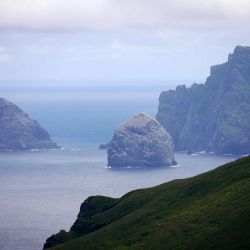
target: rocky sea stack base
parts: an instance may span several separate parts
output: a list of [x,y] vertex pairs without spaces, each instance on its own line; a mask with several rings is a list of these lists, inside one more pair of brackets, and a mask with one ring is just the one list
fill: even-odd
[[106,148],[108,156],[108,167],[161,167],[176,164],[174,157],[174,148],[172,139],[163,127],[155,119],[144,113],[138,113],[121,124],[115,129],[113,138],[112,138],[111,142],[105,145],[101,145],[100,148]]
[[55,142],[51,138],[47,131],[40,126],[38,122],[32,119],[18,107],[14,104],[10,102],[3,98],[0,98],[0,151],[13,150],[13,151],[18,150],[46,149],[52,149],[59,148]]

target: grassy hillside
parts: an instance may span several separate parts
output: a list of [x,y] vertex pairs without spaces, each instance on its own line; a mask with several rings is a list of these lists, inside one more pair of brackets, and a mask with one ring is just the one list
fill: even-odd
[[136,249],[250,249],[250,157],[246,157],[231,163],[227,164],[207,173],[183,180],[176,180],[151,188],[133,191],[118,199],[113,199],[101,196],[90,197],[82,206],[77,220],[68,233],[62,231],[48,240],[47,244],[54,244],[66,242],[48,249],[59,250],[118,249],[116,250]]

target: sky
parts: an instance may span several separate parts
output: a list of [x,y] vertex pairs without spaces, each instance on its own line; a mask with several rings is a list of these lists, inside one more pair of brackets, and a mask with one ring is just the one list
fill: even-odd
[[207,1],[191,0],[69,0],[0,0],[0,81],[44,81],[48,80],[57,82],[64,81],[70,81],[89,82],[93,81],[106,82],[127,81],[150,82],[159,81],[187,83],[198,82],[204,82],[209,74],[210,66],[226,61],[229,53],[238,45],[250,46],[250,0],[211,0]]

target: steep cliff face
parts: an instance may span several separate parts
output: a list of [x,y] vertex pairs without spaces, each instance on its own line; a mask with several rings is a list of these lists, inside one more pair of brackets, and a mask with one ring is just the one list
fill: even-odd
[[157,119],[169,132],[173,138],[177,150],[191,150],[196,151],[205,150],[212,151],[219,153],[246,154],[250,152],[250,47],[245,47],[237,46],[232,54],[230,54],[227,62],[223,64],[211,67],[211,73],[205,84],[193,84],[189,89],[184,86],[179,86],[174,90],[167,91],[161,93],[159,101],[159,107],[157,115]]
[[41,149],[47,149],[58,148],[55,142],[52,141],[49,135],[46,130],[41,127],[37,121],[33,120],[17,106],[3,98],[0,98],[0,150],[18,150]]

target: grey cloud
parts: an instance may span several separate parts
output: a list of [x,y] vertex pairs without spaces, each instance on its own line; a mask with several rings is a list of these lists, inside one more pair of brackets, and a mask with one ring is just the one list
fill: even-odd
[[198,29],[232,29],[232,24],[235,29],[240,27],[250,15],[250,2],[247,0],[215,0],[205,1],[191,0],[187,1],[179,0],[125,0],[70,0],[0,0],[0,28],[7,30],[22,30],[45,31],[104,31],[149,30],[162,30],[189,29],[193,30]]

